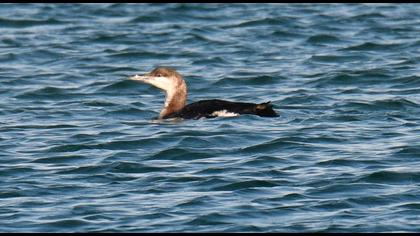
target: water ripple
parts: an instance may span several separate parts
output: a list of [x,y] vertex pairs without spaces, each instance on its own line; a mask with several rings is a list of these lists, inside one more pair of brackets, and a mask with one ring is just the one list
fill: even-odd
[[[418,40],[419,5],[413,4],[175,4],[1,4],[0,69],[0,191],[0,232],[419,232],[419,156],[420,92]],[[184,77],[189,87],[188,102],[215,98],[247,102],[271,101],[280,116],[273,119],[248,115],[230,118],[164,121],[155,120],[163,105],[165,94],[154,87],[128,80],[130,75],[147,73],[156,66],[174,66]]]
[[2,27],[13,28],[22,28],[34,26],[44,25],[48,25],[63,24],[68,22],[64,21],[58,20],[54,18],[49,18],[44,20],[40,20],[30,19],[32,20],[24,19],[14,19],[0,18],[0,24]]

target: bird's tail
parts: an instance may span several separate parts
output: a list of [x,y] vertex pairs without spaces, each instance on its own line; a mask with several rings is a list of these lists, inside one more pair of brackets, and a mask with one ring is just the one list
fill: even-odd
[[257,115],[265,117],[276,117],[279,115],[273,110],[273,106],[271,102],[272,101],[267,101],[269,102],[261,103],[256,105],[255,108]]

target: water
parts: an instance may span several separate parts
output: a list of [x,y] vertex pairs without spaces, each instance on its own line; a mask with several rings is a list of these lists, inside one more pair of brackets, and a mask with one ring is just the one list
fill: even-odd
[[[420,232],[420,62],[420,6],[416,4],[295,4],[0,4],[0,232]],[[165,95],[154,87],[126,80],[131,75],[148,72],[158,65],[174,67],[184,75],[189,87],[189,102],[213,98],[250,102],[272,101],[280,117],[268,118],[247,115],[239,117],[193,120],[178,122],[155,122]]]

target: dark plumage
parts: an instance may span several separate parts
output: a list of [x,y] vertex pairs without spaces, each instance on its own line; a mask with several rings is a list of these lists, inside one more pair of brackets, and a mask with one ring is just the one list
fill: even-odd
[[218,117],[213,113],[219,111],[223,111],[240,114],[251,114],[260,116],[265,117],[274,117],[278,116],[272,108],[272,104],[269,102],[259,104],[251,103],[233,102],[222,100],[215,99],[211,100],[202,100],[187,105],[181,110],[177,112],[171,114],[162,118],[178,118],[176,117],[187,119],[211,118]]

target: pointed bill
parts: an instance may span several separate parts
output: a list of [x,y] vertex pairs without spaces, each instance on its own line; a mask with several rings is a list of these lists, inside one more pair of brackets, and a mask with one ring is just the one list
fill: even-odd
[[143,76],[135,75],[128,78],[131,80],[135,80],[139,81],[146,82],[147,78],[146,80],[147,76]]
[[172,89],[174,86],[173,81],[168,78],[169,77],[159,76],[148,76],[146,75],[144,76],[135,75],[128,78],[131,80],[139,81],[150,84],[156,87],[166,91],[172,90]]

